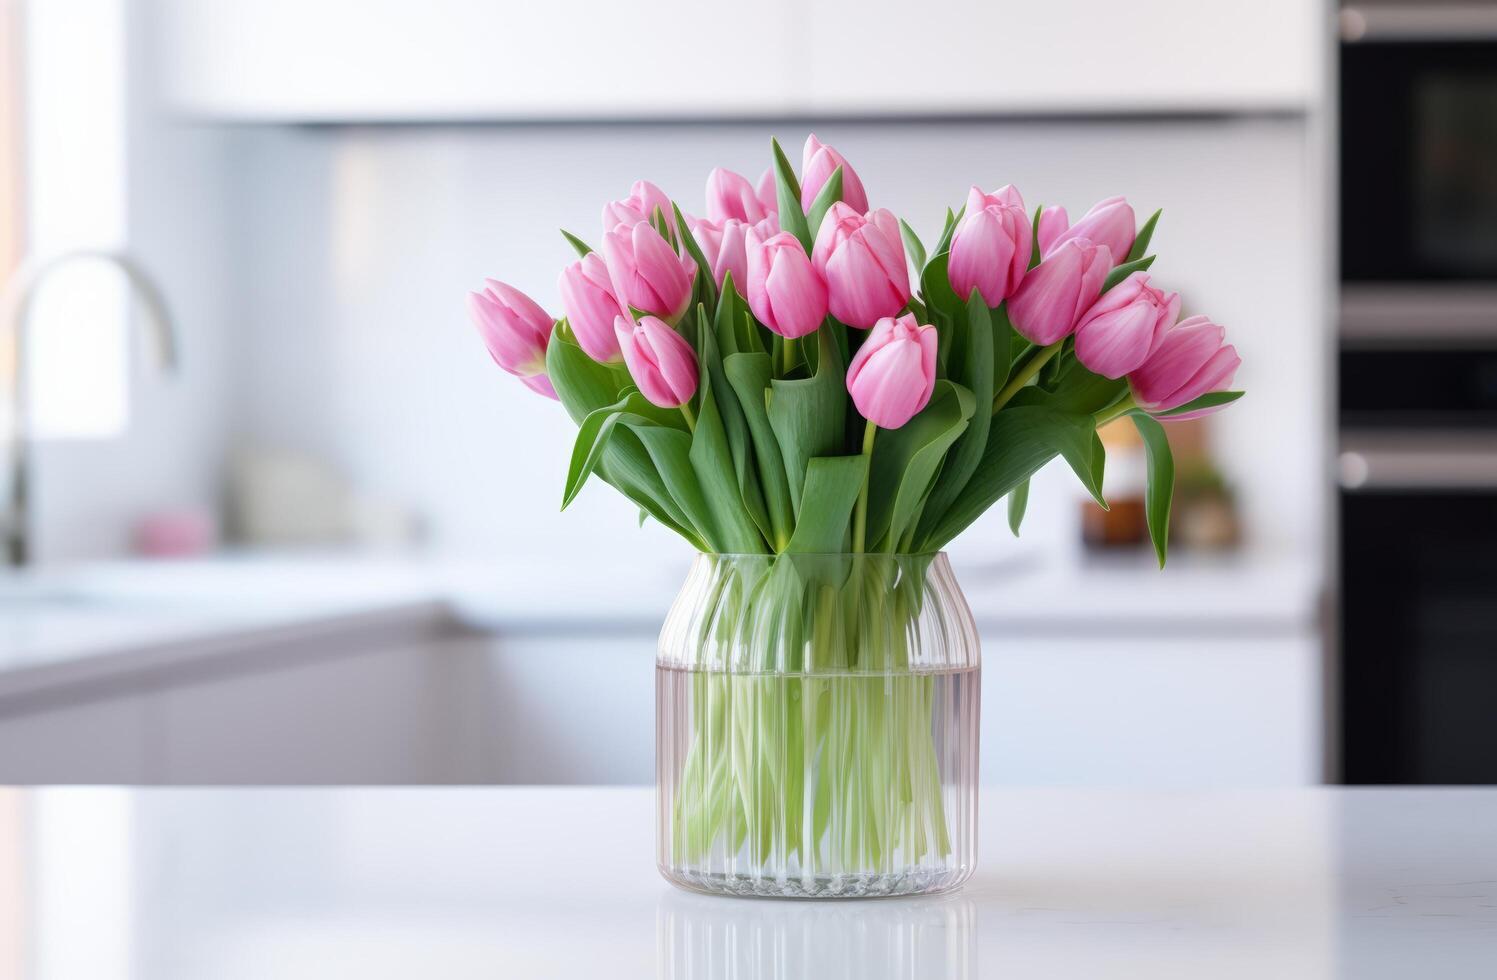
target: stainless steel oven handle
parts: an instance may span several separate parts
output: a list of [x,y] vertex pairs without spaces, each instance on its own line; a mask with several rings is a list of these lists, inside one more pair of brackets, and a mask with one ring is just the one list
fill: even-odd
[[1441,491],[1497,490],[1497,451],[1452,451],[1405,449],[1376,449],[1363,448],[1343,450],[1338,459],[1338,482],[1343,489],[1350,492],[1398,489]]
[[1340,34],[1343,41],[1456,40],[1473,40],[1497,37],[1497,8],[1490,4],[1439,2],[1419,2],[1393,4],[1379,3],[1344,6],[1339,15]]

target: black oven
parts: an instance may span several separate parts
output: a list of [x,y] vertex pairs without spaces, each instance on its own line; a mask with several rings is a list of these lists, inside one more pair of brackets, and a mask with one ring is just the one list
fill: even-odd
[[1342,781],[1357,784],[1497,783],[1497,349],[1447,347],[1438,349],[1350,348],[1341,353],[1341,584],[1340,733]]
[[1497,7],[1490,9],[1490,33],[1476,17],[1443,36],[1430,36],[1439,20],[1422,33],[1385,28],[1376,33],[1375,6],[1360,14],[1363,33],[1342,45],[1340,76],[1340,259],[1343,278],[1347,283],[1471,283],[1489,285],[1497,280]]
[[1339,189],[1340,341],[1340,595],[1338,679],[1340,775],[1353,784],[1497,783],[1497,3],[1360,3],[1341,12]]

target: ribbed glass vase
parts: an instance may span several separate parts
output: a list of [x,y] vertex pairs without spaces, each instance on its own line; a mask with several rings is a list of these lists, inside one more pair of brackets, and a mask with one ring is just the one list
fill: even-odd
[[970,876],[975,863],[980,673],[979,643],[972,616],[944,555],[702,555],[697,558],[661,632],[657,671],[657,859],[665,878],[690,890],[743,896],[841,898],[932,893],[954,888]]

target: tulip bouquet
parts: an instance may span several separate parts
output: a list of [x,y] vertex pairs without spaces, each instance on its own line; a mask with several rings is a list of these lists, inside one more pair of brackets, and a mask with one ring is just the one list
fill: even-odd
[[[1180,298],[1152,283],[1149,247],[1160,213],[1139,224],[1123,197],[1102,200],[1073,223],[1061,206],[1028,210],[1016,188],[973,189],[928,248],[908,223],[871,204],[858,175],[838,151],[810,137],[798,175],[776,142],[770,167],[758,183],[721,168],[708,175],[705,216],[692,217],[655,185],[640,180],[627,198],[606,204],[597,248],[563,231],[579,257],[560,275],[560,320],[510,285],[491,280],[470,298],[470,312],[494,360],[533,390],[558,400],[579,427],[562,494],[565,508],[595,474],[703,553],[763,558],[722,581],[710,641],[764,646],[765,629],[775,631],[778,669],[802,674],[896,668],[907,654],[898,619],[912,616],[922,600],[867,564],[794,561],[797,556],[932,555],[1003,497],[1017,534],[1034,472],[1059,456],[1101,505],[1105,455],[1097,426],[1126,415],[1141,434],[1148,458],[1147,518],[1159,562],[1164,562],[1174,467],[1161,422],[1219,411],[1242,393],[1227,390],[1240,360],[1219,326],[1200,314],[1180,320]],[[802,864],[878,866],[899,839],[937,852],[944,845],[938,788],[911,777],[930,748],[928,690],[913,676],[891,706],[888,686],[825,700],[792,685],[724,675],[696,693],[701,702],[729,705],[739,719],[781,718],[746,748],[712,727],[734,724],[705,709],[683,779],[701,784],[677,819],[677,855],[719,846],[800,851]],[[828,809],[845,808],[843,817],[787,804],[811,791],[788,745],[820,744],[817,766],[828,767],[828,752],[856,753],[857,730],[900,725],[893,756],[847,758]],[[871,769],[904,774],[900,813],[866,803]],[[817,704],[834,704],[836,717],[814,717]],[[832,825],[856,829],[826,839]]]

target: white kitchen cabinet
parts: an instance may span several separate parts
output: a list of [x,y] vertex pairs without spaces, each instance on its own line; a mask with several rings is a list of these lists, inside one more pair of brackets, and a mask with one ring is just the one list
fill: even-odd
[[[166,97],[174,107],[196,115],[253,120],[589,119],[784,113],[791,105],[790,51],[782,39],[794,0],[778,0],[713,29],[712,12],[693,0],[646,0],[640,4],[590,0],[569,4],[490,3],[483,0],[213,0],[158,0]],[[733,66],[725,65],[719,47],[730,42],[745,53]]]
[[462,669],[470,672],[470,682],[461,685],[463,730],[459,740],[475,753],[464,760],[477,781],[526,784],[644,784],[654,781],[654,716],[655,636],[649,633],[600,634],[559,633],[523,636],[505,636],[469,641]]
[[461,0],[155,0],[163,84],[169,105],[197,116],[257,121],[319,121],[719,118],[833,114],[1301,110],[1317,98],[1328,15],[1320,4],[1275,0],[1231,8],[1188,0],[1137,0],[1124,4],[1055,0],[1035,4],[932,0],[771,0],[750,9],[677,0],[522,4]]
[[981,762],[983,783],[1099,785],[1308,785],[1321,781],[1319,645],[1310,634],[1226,635],[1116,638],[1103,632],[1095,637],[1020,636],[987,638],[984,649]]
[[152,781],[168,783],[218,783],[361,784],[446,782],[455,776],[448,718],[452,693],[446,684],[441,653],[423,646],[401,646],[323,660],[279,665],[271,669],[164,687],[153,698],[152,713],[162,731]]
[[[983,2],[968,0],[815,0],[805,6],[807,35],[834,39],[827,56],[806,58],[808,90],[816,111],[832,113],[947,113],[1106,111],[1294,111],[1310,107],[1321,88],[1321,52],[1331,24],[1326,8],[1303,0],[1261,0],[1251,5],[1228,6],[1197,0]],[[857,53],[875,51],[882,57],[860,57]]]
[[0,783],[15,784],[52,783],[123,783],[144,782],[149,772],[148,755],[151,731],[146,697],[123,692],[109,698],[73,704],[54,704],[24,713],[0,716]]

